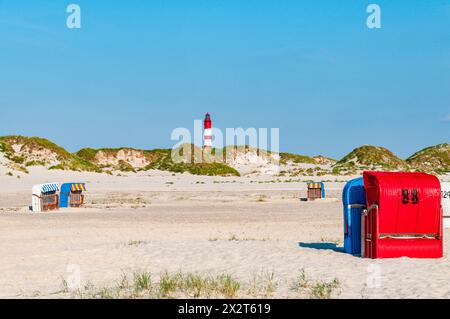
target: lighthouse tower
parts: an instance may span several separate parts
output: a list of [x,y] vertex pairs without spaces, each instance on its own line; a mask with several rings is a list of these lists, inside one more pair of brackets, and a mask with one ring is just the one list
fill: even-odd
[[204,148],[207,149],[211,149],[212,147],[212,123],[209,112],[208,114],[207,112],[204,122]]

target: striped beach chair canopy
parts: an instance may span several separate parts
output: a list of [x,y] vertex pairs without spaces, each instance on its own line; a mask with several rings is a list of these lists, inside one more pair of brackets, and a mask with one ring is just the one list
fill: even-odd
[[80,191],[86,191],[86,187],[84,183],[73,183],[71,187],[71,191],[73,192]]
[[75,192],[86,191],[86,184],[84,183],[63,183],[61,187],[61,195],[66,195],[68,196],[70,192]]
[[59,191],[60,188],[58,183],[47,183],[43,184],[40,184],[33,186],[32,193],[33,191],[33,195],[35,195],[39,196],[42,194],[46,194],[55,192]]
[[321,182],[310,182],[306,185],[308,185],[308,189],[320,189],[324,188],[324,184]]

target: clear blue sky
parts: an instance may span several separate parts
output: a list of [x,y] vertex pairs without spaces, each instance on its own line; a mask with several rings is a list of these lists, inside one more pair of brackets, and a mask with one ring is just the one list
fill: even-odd
[[[175,143],[169,139],[174,127],[192,128],[194,119],[200,119],[209,110],[217,127],[280,127],[281,150],[312,155],[323,154],[339,158],[359,145],[372,144],[388,147],[400,156],[405,157],[426,146],[449,141],[450,131],[450,0],[389,1],[329,0],[290,1],[284,0],[149,0],[113,1],[73,0],[82,8],[82,30],[66,29],[66,6],[72,2],[56,0],[0,0],[0,135],[15,134],[44,136],[74,152],[81,147],[106,147],[129,146],[144,148],[169,147]],[[369,30],[366,26],[366,6],[373,1],[382,7],[382,30]]]

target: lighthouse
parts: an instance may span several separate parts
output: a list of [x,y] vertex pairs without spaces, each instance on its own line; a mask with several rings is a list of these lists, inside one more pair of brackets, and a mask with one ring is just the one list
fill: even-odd
[[204,124],[204,147],[205,149],[209,149],[212,148],[212,123],[209,112],[207,113],[205,117]]

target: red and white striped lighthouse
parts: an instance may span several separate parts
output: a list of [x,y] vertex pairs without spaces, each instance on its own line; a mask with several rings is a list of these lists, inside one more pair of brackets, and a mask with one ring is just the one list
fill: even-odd
[[207,112],[204,122],[204,148],[212,148],[212,123],[209,112],[208,114]]

